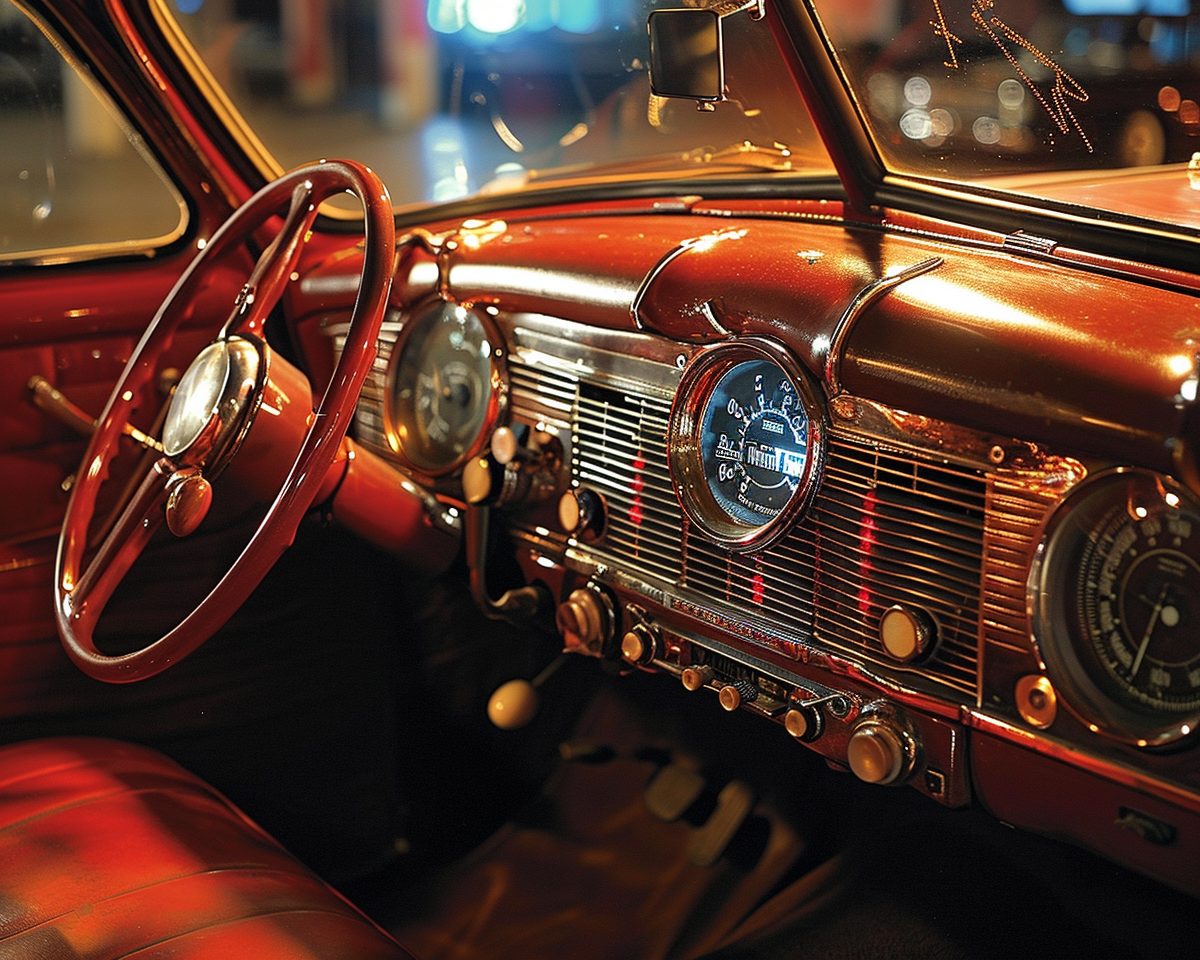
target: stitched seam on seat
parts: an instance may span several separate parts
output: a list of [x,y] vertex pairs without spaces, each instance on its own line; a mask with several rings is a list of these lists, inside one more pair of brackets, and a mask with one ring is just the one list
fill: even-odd
[[379,927],[363,915],[355,915],[350,913],[310,907],[293,910],[279,910],[250,915],[204,926],[140,946],[133,951],[113,958],[113,960],[130,960],[147,951],[206,931],[235,925],[244,922],[274,916],[282,916],[308,914],[315,915],[329,915],[348,920],[355,920],[383,937],[385,941],[390,940],[398,945],[398,943]]
[[[290,871],[249,863],[211,868],[164,878],[114,893],[91,902],[94,907],[172,883],[183,882],[197,877],[214,876],[227,872],[249,871],[284,877],[300,876],[311,884],[337,898],[337,894],[332,892],[318,879],[302,871]],[[0,941],[11,940],[60,923],[64,919],[75,914],[76,910],[67,910],[53,917],[47,918],[10,935],[0,936]],[[235,918],[186,931],[178,936],[241,919],[250,919],[260,914],[250,914],[243,918]],[[332,910],[316,910],[312,908],[303,908],[297,911],[279,910],[265,914],[310,911],[314,912],[337,913]]]
[[[72,802],[59,804],[18,820],[0,826],[0,833],[58,813],[123,796],[138,796],[158,793],[168,795],[172,792],[172,787],[152,786],[133,788],[126,786],[119,786],[112,790],[100,793],[96,793]],[[213,800],[225,812],[233,812],[230,804],[217,794],[192,793],[199,798]],[[243,817],[238,818],[240,822],[250,822]]]

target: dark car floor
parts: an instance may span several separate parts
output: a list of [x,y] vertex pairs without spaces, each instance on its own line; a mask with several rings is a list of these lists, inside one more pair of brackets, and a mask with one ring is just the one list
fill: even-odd
[[[745,713],[726,714],[709,695],[688,693],[670,677],[638,673],[617,677],[595,662],[574,657],[542,687],[543,712],[524,731],[497,731],[484,718],[487,694],[505,679],[536,674],[556,644],[464,613],[460,593],[440,584],[417,622],[425,649],[422,678],[400,705],[407,849],[388,881],[358,888],[363,903],[415,953],[430,960],[502,958],[790,960],[796,958],[1192,957],[1200,940],[1200,915],[1194,900],[1075,848],[1011,829],[980,810],[949,810],[907,788],[868,787],[792,740],[781,728]],[[682,813],[661,785],[679,771],[686,784],[704,784]],[[730,792],[751,807],[731,839],[727,823]]]
[[[8,741],[58,733],[111,735],[155,745],[215,785],[427,960],[502,958],[787,960],[801,958],[1193,957],[1200,939],[1200,916],[1195,901],[1068,846],[1016,832],[977,810],[948,810],[906,788],[871,788],[836,770],[762,718],[723,712],[707,694],[688,694],[671,678],[637,673],[619,678],[598,662],[572,656],[542,687],[542,712],[522,731],[500,731],[485,720],[490,691],[509,678],[535,676],[557,653],[556,637],[491,622],[475,612],[458,578],[423,580],[329,525],[312,522],[230,626],[188,660],[152,681],[114,688],[84,678],[50,647],[28,651],[45,691],[38,711],[0,718],[0,739]],[[165,559],[128,584],[134,602],[125,624],[142,623],[150,606],[169,620],[174,602],[229,558],[191,543],[180,567]]]

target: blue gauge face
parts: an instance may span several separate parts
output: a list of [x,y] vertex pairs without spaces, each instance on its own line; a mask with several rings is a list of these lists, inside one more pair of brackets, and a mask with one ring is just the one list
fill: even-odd
[[782,369],[770,361],[757,359],[738,363],[721,376],[704,409],[701,424],[700,446],[705,481],[717,505],[734,523],[752,528],[764,526],[783,510],[802,483],[810,456],[810,419],[794,385]]

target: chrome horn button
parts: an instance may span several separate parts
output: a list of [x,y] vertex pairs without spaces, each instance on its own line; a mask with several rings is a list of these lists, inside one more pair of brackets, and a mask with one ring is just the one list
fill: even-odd
[[234,448],[245,427],[259,380],[261,363],[258,348],[250,341],[240,338],[215,342],[205,347],[188,368],[175,391],[163,426],[163,448],[166,455],[187,465],[206,465]]

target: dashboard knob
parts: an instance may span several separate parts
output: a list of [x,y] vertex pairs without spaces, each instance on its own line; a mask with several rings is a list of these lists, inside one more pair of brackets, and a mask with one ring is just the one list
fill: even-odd
[[784,718],[784,727],[790,735],[799,740],[806,742],[810,742],[817,739],[824,731],[824,719],[820,711],[812,707],[797,705],[788,710]]
[[886,653],[896,661],[907,662],[917,659],[931,649],[937,638],[936,624],[931,616],[924,610],[895,604],[882,613],[878,628],[881,642]]
[[684,668],[679,676],[685,689],[693,692],[702,689],[712,682],[714,675],[712,668],[704,664]]
[[507,730],[525,727],[537,713],[539,705],[539,697],[535,686],[525,679],[514,679],[503,684],[495,690],[489,700],[487,707],[488,717],[496,727]]
[[633,626],[625,633],[621,643],[621,653],[623,658],[630,663],[639,664],[649,663],[659,655],[659,643],[654,630],[644,624],[638,623]]
[[560,523],[565,532],[580,539],[591,540],[598,538],[604,530],[606,519],[606,505],[602,496],[586,486],[566,491],[559,500],[558,513]]
[[490,448],[492,455],[496,462],[502,465],[506,465],[517,458],[522,449],[521,444],[515,432],[509,426],[501,426],[496,429],[492,435],[490,442]]
[[887,720],[869,719],[860,723],[851,735],[847,748],[847,757],[850,768],[864,782],[883,785],[895,782],[906,772],[909,759],[909,737]]
[[613,616],[611,605],[598,589],[584,587],[573,590],[558,607],[556,613],[556,623],[568,649],[577,652],[599,654],[605,642],[611,638],[613,633]]
[[489,504],[495,500],[495,493],[500,487],[504,468],[488,456],[478,456],[470,459],[464,466],[462,476],[462,484],[464,495],[468,503],[474,505]]
[[720,689],[718,696],[721,706],[726,710],[731,712],[736,710],[744,703],[752,703],[758,699],[759,693],[758,687],[749,680],[740,680],[724,686]]

